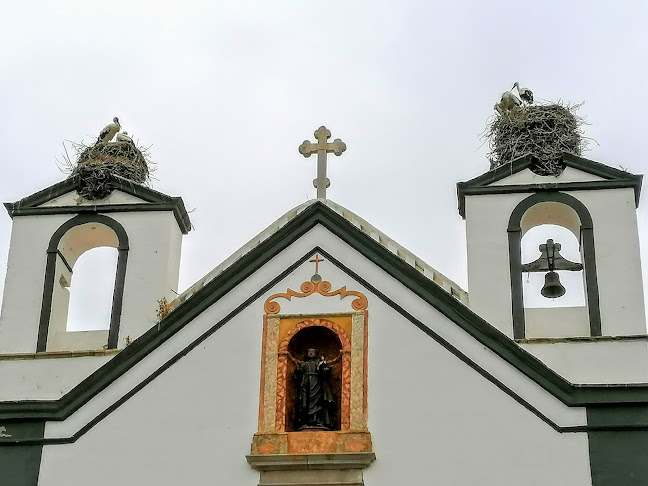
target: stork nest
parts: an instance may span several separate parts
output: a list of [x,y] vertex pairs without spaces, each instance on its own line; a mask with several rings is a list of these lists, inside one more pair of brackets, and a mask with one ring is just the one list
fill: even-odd
[[150,162],[147,149],[138,147],[132,142],[99,142],[91,146],[70,142],[72,148],[76,153],[76,161],[72,162],[66,152],[65,165],[70,177],[80,176],[80,186],[77,191],[82,198],[89,200],[96,200],[105,198],[113,192],[114,187],[111,183],[112,176],[116,175],[140,184],[148,185],[150,178]]
[[558,176],[564,168],[562,157],[563,152],[579,156],[586,148],[586,142],[581,127],[585,122],[583,118],[574,113],[581,105],[572,105],[559,103],[523,106],[502,115],[495,115],[486,127],[485,136],[489,143],[490,151],[488,155],[491,170],[511,162],[530,153],[534,158],[534,162],[530,169],[538,175],[551,175]]

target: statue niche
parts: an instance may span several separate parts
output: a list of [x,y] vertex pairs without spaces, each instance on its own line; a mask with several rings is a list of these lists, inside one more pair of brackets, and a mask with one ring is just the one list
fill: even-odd
[[341,378],[342,372],[341,353],[342,345],[335,332],[325,327],[317,326],[310,326],[299,331],[293,336],[288,345],[288,354],[286,402],[286,431],[313,430],[341,430],[341,394],[342,387]]

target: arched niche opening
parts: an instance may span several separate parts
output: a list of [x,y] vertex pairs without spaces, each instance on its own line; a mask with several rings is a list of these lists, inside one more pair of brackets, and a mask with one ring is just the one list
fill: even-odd
[[[128,250],[128,238],[122,226],[111,218],[101,215],[79,215],[62,225],[51,238],[48,253],[38,338],[37,351],[86,350],[117,347],[120,318]],[[93,323],[78,324],[70,322],[70,285],[74,289],[84,286],[96,288],[109,295],[108,311],[103,309],[104,314],[109,314],[108,325]],[[84,261],[88,255],[97,255],[100,267],[109,267],[106,274],[100,276],[96,273],[88,278],[81,276],[79,284],[75,284],[75,270],[78,262],[84,268]],[[103,253],[117,250],[116,263],[110,264]],[[91,302],[83,302],[79,305],[91,305]],[[105,285],[110,285],[111,280],[113,286],[107,290]]]
[[[521,201],[511,214],[508,228],[513,327],[514,339],[536,337],[601,336],[601,329],[592,218],[587,209],[579,200],[568,194],[557,192],[544,192],[534,194]],[[566,271],[557,270],[562,284],[567,289],[566,296],[548,300],[540,294],[546,273],[547,257],[540,258],[539,244],[546,244],[549,237],[561,246],[560,253],[566,260],[581,265],[582,269]],[[533,262],[542,263],[541,267],[535,266]],[[576,265],[566,264],[572,270]]]
[[570,206],[561,202],[551,201],[537,203],[524,212],[520,221],[520,227],[523,236],[530,230],[540,225],[553,225],[562,227],[568,229],[578,240],[580,237],[580,232],[581,222],[577,212]]
[[73,278],[69,288],[70,296],[66,332],[87,331],[109,331],[118,256],[118,249],[110,247],[97,247],[82,253],[73,266]]
[[[330,390],[333,396],[334,402],[330,410],[330,417],[333,430],[341,430],[342,365],[341,354],[342,346],[341,341],[335,332],[327,327],[319,326],[311,326],[303,329],[294,334],[288,345],[288,351],[296,360],[305,360],[308,348],[317,348],[319,357],[323,356],[327,362],[336,362],[330,365],[332,369],[330,381]],[[289,432],[299,430],[300,425],[296,412],[296,404],[298,399],[300,382],[295,378],[296,363],[289,359],[287,367],[286,402],[286,419],[285,430]]]

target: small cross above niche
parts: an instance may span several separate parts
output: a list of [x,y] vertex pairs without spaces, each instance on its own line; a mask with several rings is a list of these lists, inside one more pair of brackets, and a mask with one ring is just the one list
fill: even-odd
[[321,258],[320,258],[318,254],[316,254],[315,258],[308,261],[315,264],[315,272],[313,276],[311,277],[311,281],[314,283],[319,283],[322,279],[322,278],[319,274],[319,263],[323,262],[325,260]]

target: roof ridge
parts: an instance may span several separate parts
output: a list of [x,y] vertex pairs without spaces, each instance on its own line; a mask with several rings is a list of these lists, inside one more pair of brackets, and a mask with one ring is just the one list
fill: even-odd
[[172,310],[189,299],[211,281],[245,255],[282,228],[299,214],[312,205],[320,203],[332,210],[357,228],[424,275],[448,293],[466,305],[469,303],[468,292],[409,250],[353,212],[329,199],[311,199],[293,208],[284,214],[247,242],[200,279],[184,291],[169,304]]

